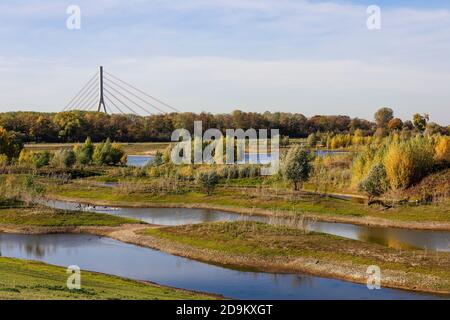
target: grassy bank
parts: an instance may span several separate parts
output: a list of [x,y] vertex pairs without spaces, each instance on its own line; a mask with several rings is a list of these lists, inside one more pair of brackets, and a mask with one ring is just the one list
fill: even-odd
[[67,276],[66,269],[37,262],[6,258],[0,258],[0,299],[71,299],[75,300],[86,299],[100,299],[104,300],[115,299],[125,299],[129,300],[140,299],[152,300],[173,299],[209,299],[212,297],[205,295],[156,285],[147,283],[129,280],[107,275],[82,271],[81,276],[81,290],[69,290],[66,286]]
[[160,206],[169,205],[190,206],[201,205],[205,207],[222,208],[245,212],[250,211],[267,213],[274,212],[293,215],[311,214],[319,218],[332,219],[354,223],[359,221],[365,224],[384,225],[419,228],[432,228],[424,224],[440,224],[444,227],[450,223],[450,202],[445,202],[427,205],[405,205],[387,209],[372,207],[354,201],[303,194],[288,194],[262,188],[238,188],[222,187],[217,189],[213,194],[209,196],[194,190],[177,193],[160,193],[146,192],[145,188],[133,190],[122,188],[111,188],[82,183],[71,183],[49,189],[49,196],[59,198],[107,205],[136,206]]
[[391,249],[383,246],[350,240],[334,236],[314,233],[306,234],[299,230],[285,227],[277,227],[254,222],[234,222],[232,223],[216,223],[147,229],[140,231],[139,233],[157,241],[149,240],[149,244],[184,256],[221,264],[251,268],[265,271],[296,272],[307,272],[318,275],[327,276],[363,283],[367,281],[366,269],[371,265],[378,265],[382,271],[382,286],[393,287],[432,292],[450,293],[450,253],[428,253],[424,251]]
[[137,220],[98,213],[88,212],[56,210],[38,206],[36,207],[8,208],[0,209],[0,224],[23,226],[57,227],[88,226],[94,226],[117,227],[125,224],[138,223],[143,223]]

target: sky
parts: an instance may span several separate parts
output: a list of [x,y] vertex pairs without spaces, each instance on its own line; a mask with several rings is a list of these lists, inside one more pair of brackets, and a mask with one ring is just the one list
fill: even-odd
[[[393,108],[396,116],[409,120],[414,113],[429,113],[432,121],[445,125],[450,125],[450,1],[446,0],[371,0],[331,0],[327,1],[313,0],[94,0],[1,0],[0,5],[0,112],[23,110],[59,112],[102,65],[109,72],[183,111],[221,113],[238,109],[258,112],[271,111],[296,112],[311,116],[318,114],[338,114],[370,119],[378,108],[386,106]],[[69,16],[66,11],[71,4],[81,8],[81,29],[69,30],[65,24]],[[380,29],[368,30],[366,22],[371,14],[366,12],[369,5],[377,5],[381,10]]]

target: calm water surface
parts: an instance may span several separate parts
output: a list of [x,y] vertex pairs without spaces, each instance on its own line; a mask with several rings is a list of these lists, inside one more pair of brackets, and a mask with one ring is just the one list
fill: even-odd
[[220,294],[230,298],[241,299],[435,299],[440,297],[426,294],[418,294],[394,289],[369,290],[363,285],[337,280],[304,275],[280,274],[238,271],[178,257],[151,249],[123,243],[112,239],[95,236],[79,234],[39,235],[16,235],[0,233],[0,251],[2,256],[39,261],[61,266],[78,265],[81,269],[105,273],[140,280],[147,280],[174,287]]
[[[424,249],[434,251],[445,251],[450,252],[450,232],[446,231],[430,231],[414,230],[394,228],[384,228],[364,226],[359,226],[351,224],[313,221],[307,221],[305,226],[309,230],[340,236],[347,238],[366,242],[375,243],[395,248],[413,248]],[[117,215],[122,217],[135,218],[152,224],[167,225],[179,225],[220,221],[239,221],[244,220],[257,221],[269,223],[283,223],[283,220],[275,220],[262,216],[254,216],[244,215],[215,210],[201,209],[173,208],[120,208],[97,206],[81,206],[75,203],[59,201],[49,201],[46,205],[61,209],[76,210],[80,209]]]
[[154,158],[154,156],[148,156],[132,155],[128,155],[127,158],[127,164],[128,166],[139,167],[143,167],[148,164],[152,162]]
[[[152,162],[155,156],[133,155],[128,155],[128,159],[127,166],[142,167]],[[317,156],[322,157],[329,155],[344,155],[348,153],[347,151],[331,150],[316,150],[315,152]],[[271,156],[264,154],[257,154],[256,159],[257,163],[262,164],[269,164],[271,160]],[[250,158],[250,154],[245,154],[244,159],[241,163],[248,163]]]

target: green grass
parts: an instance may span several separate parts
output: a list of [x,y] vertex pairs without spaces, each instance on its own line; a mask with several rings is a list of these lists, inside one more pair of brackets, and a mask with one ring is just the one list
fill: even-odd
[[48,299],[56,299],[60,300],[71,299],[75,300],[86,299],[98,299],[105,300],[116,299],[128,300],[143,299],[147,300],[204,299],[209,299],[212,297],[206,295],[134,281],[112,276],[83,271],[81,273],[81,290],[69,290],[66,285],[67,278],[66,269],[37,262],[6,258],[0,258],[0,299],[31,299],[35,300]]
[[7,224],[25,226],[65,227],[74,226],[103,226],[114,227],[129,223],[141,223],[140,221],[132,219],[119,217],[106,214],[96,213],[91,212],[71,211],[56,210],[42,207],[27,207],[23,208],[16,208],[0,209],[0,224]]
[[[120,143],[124,149],[127,154],[134,155],[141,155],[151,153],[156,153],[157,150],[162,151],[168,147],[169,143],[163,142],[149,142],[147,143]],[[76,144],[70,143],[39,143],[35,144],[27,144],[24,148],[35,151],[55,151],[64,148],[71,148]]]
[[450,202],[436,204],[415,206],[411,205],[401,206],[387,210],[383,210],[352,201],[333,198],[321,198],[313,196],[289,197],[278,197],[273,193],[258,194],[253,188],[237,190],[226,187],[219,188],[210,196],[194,191],[181,194],[165,194],[157,195],[143,192],[123,193],[116,189],[73,183],[48,190],[53,194],[77,200],[100,201],[114,205],[123,205],[130,204],[134,205],[157,204],[201,204],[223,206],[237,208],[254,208],[277,211],[279,210],[297,214],[313,213],[318,215],[350,217],[377,217],[393,221],[412,222],[450,222]]
[[298,257],[319,259],[317,260],[355,266],[361,266],[378,265],[383,270],[412,272],[420,276],[432,276],[439,280],[433,284],[433,290],[445,290],[450,291],[450,253],[429,253],[419,250],[400,250],[324,234],[312,233],[305,234],[302,230],[285,227],[280,227],[254,222],[221,222],[171,227],[147,229],[141,232],[144,234],[201,249],[215,250],[219,255],[235,255],[261,258],[265,261],[271,261],[280,257],[286,261],[294,261]]

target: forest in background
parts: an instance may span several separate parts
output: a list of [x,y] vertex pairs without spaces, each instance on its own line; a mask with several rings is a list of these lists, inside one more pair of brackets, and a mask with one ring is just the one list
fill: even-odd
[[0,126],[6,130],[13,133],[25,143],[34,142],[80,142],[89,137],[95,142],[104,141],[108,138],[118,142],[148,142],[169,141],[173,130],[180,128],[185,128],[192,131],[194,121],[203,121],[203,130],[210,128],[226,129],[241,128],[245,130],[250,128],[261,129],[279,129],[281,135],[293,138],[304,138],[313,133],[348,134],[358,133],[358,135],[369,136],[375,135],[384,136],[394,131],[423,131],[428,130],[432,134],[439,133],[447,136],[450,131],[449,127],[444,127],[432,122],[428,122],[428,116],[416,114],[411,121],[403,121],[399,118],[395,118],[392,110],[388,108],[382,108],[377,113],[373,121],[340,115],[318,115],[308,118],[299,113],[267,112],[261,113],[245,112],[237,110],[229,114],[193,113],[175,113],[146,116],[109,114],[95,112],[77,111],[54,113],[28,112],[14,112],[0,113]]

